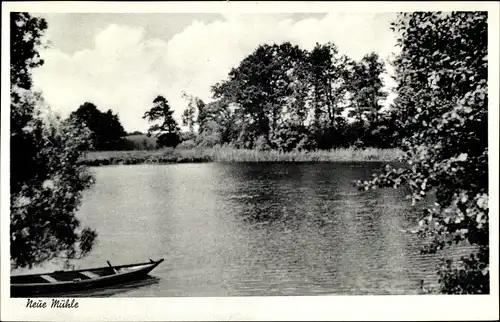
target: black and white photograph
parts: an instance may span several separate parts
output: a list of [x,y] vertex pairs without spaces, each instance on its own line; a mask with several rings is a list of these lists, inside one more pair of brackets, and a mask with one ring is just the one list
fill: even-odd
[[489,3],[414,3],[405,7],[404,3],[266,2],[140,2],[2,3],[2,113],[1,142],[2,320],[181,320],[372,319],[455,318],[498,319],[498,73],[499,3]]

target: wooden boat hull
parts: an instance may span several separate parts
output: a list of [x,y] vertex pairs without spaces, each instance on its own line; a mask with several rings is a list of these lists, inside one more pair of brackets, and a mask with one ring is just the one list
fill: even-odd
[[[62,293],[87,290],[98,288],[107,287],[137,280],[146,277],[148,273],[161,263],[163,259],[147,263],[143,263],[110,267],[104,267],[73,271],[62,271],[45,274],[37,274],[11,277],[11,297],[35,297],[39,295],[47,295],[55,293]],[[32,283],[20,282],[24,279],[27,280],[42,277],[50,278],[55,277],[53,281],[41,283]],[[77,274],[85,279],[62,281],[55,279],[56,278],[70,275],[74,276]],[[100,276],[92,272],[106,271],[105,270],[113,269],[114,273]],[[86,274],[93,276],[85,278]]]

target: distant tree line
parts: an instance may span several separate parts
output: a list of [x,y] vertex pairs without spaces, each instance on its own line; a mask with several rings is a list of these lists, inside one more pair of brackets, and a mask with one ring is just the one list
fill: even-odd
[[286,42],[281,44],[261,45],[235,68],[230,71],[228,78],[212,87],[213,101],[207,104],[199,98],[184,94],[189,103],[182,115],[182,123],[192,131],[197,127],[196,144],[205,146],[222,145],[231,145],[237,148],[260,149],[275,149],[287,151],[295,149],[325,149],[350,146],[392,148],[398,131],[392,111],[381,111],[380,101],[386,98],[386,93],[382,92],[383,84],[380,77],[385,70],[383,62],[376,53],[367,54],[359,61],[355,61],[344,55],[339,54],[337,46],[333,43],[317,44],[313,50],[307,51]]
[[[148,136],[156,137],[158,146],[176,146],[185,140],[184,147],[198,145],[208,147],[219,145],[228,145],[238,148],[266,150],[273,149],[288,151],[295,149],[326,149],[351,146],[388,148],[395,146],[399,130],[395,112],[391,110],[381,111],[380,102],[386,98],[381,77],[386,68],[377,53],[367,54],[359,62],[340,54],[334,43],[317,44],[310,52],[286,42],[279,44],[257,46],[255,51],[242,60],[238,66],[230,71],[227,79],[211,87],[213,99],[207,103],[197,97],[183,93],[188,103],[182,114],[182,124],[189,129],[189,133],[181,133],[179,126],[173,117],[173,110],[164,96],[157,96],[153,101],[153,107],[142,116],[152,124],[148,130]],[[126,134],[117,117],[109,110],[105,113],[99,111],[94,104],[86,102],[70,115],[84,122],[93,133],[94,148],[98,150],[129,149],[130,147],[123,138]]]

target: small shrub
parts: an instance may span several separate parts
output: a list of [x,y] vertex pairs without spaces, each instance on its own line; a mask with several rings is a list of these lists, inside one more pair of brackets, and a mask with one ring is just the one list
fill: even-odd
[[195,147],[196,145],[196,143],[192,140],[188,140],[181,142],[177,147],[177,148],[184,149],[191,149]]
[[220,143],[220,135],[217,133],[208,133],[210,134],[205,134],[198,136],[195,142],[196,142],[198,146],[203,147],[213,147],[218,144]]
[[267,151],[271,150],[268,140],[265,136],[259,136],[255,142],[255,150],[260,151]]

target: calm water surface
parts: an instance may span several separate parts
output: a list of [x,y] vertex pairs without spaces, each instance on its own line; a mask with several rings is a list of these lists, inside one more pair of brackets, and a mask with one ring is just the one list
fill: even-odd
[[230,164],[209,163],[199,164],[110,166],[93,168],[97,181],[95,186],[86,193],[79,215],[85,225],[95,228],[99,234],[95,250],[85,259],[75,264],[82,268],[106,265],[106,259],[117,265],[162,258],[166,260],[152,272],[152,277],[122,288],[81,294],[85,296],[236,296],[350,294],[413,294],[418,292],[421,278],[434,284],[436,257],[418,254],[420,245],[417,238],[403,231],[415,227],[419,216],[404,198],[404,191],[389,189],[360,192],[352,184],[353,180],[368,178],[381,165],[372,163],[288,164]]

